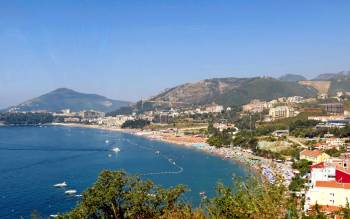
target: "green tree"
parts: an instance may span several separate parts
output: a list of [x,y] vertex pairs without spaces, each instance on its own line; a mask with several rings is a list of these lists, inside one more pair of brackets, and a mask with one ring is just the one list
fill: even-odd
[[223,184],[219,184],[217,188],[217,196],[207,201],[206,206],[210,218],[217,219],[251,218],[254,219],[282,218],[286,215],[289,201],[286,197],[286,189],[279,179],[274,185],[264,181],[259,181],[255,177],[244,182],[238,179],[233,179],[233,185],[229,187],[224,186]]
[[155,185],[150,181],[144,181],[135,176],[128,176],[123,172],[119,171],[115,172],[111,171],[103,171],[98,178],[94,185],[83,193],[82,201],[78,204],[76,208],[59,218],[115,218],[132,219],[137,218],[141,219],[148,218],[158,218],[165,214],[183,209],[189,209],[189,206],[179,201],[180,196],[187,190],[185,186],[179,185],[173,188],[165,189]]

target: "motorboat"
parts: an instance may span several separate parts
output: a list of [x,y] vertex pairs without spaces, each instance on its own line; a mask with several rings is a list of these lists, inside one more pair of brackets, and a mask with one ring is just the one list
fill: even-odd
[[120,152],[120,149],[117,147],[116,147],[111,150],[117,153]]
[[160,151],[158,150],[154,153],[158,155],[160,154]]
[[65,191],[65,194],[68,195],[74,195],[78,192],[76,191],[78,190],[73,189]]
[[105,140],[105,143],[108,144],[109,142],[109,140]]
[[57,218],[59,216],[56,214],[52,214],[48,216],[51,218]]
[[53,186],[57,188],[62,188],[67,186],[67,184],[64,180],[64,182],[55,184]]

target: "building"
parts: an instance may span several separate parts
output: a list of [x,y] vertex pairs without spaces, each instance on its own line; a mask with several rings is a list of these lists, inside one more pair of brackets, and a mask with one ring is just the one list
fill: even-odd
[[293,108],[292,107],[284,106],[276,106],[278,107],[271,108],[269,112],[269,116],[271,116],[271,119],[274,120],[284,118],[294,117],[295,116],[295,112]]
[[106,116],[105,115],[105,113],[92,110],[88,110],[80,112],[80,116],[84,119],[89,120],[96,119],[102,117]]
[[300,159],[304,159],[309,161],[313,163],[319,163],[324,162],[330,158],[331,157],[327,154],[321,151],[317,150],[306,150],[306,149],[300,152]]
[[289,136],[289,130],[277,130],[272,133],[272,134],[277,137],[280,137]]
[[206,106],[205,111],[209,113],[219,113],[223,111],[224,109],[225,108],[221,105],[213,104]]
[[242,110],[245,112],[259,113],[266,109],[269,109],[271,106],[271,104],[270,104],[265,101],[256,100],[252,100],[251,102],[242,106]]
[[345,104],[337,102],[339,103],[333,103],[321,104],[321,105],[326,112],[332,114],[344,114],[344,105]]
[[130,116],[118,115],[115,117],[109,117],[99,118],[97,124],[106,127],[114,127],[119,128],[125,122],[129,120],[134,120],[134,117]]
[[331,115],[327,116],[310,116],[309,115],[308,120],[314,120],[323,122],[334,121],[345,121],[345,116],[341,115]]
[[304,102],[304,98],[300,96],[291,96],[293,97],[288,97],[287,100],[287,102],[292,103],[300,103]]
[[350,199],[350,183],[339,183],[335,181],[316,181],[314,186],[313,186],[306,192],[305,197],[305,203],[304,208],[306,211],[308,210],[317,203],[318,205],[327,206],[332,206],[341,207],[346,205],[348,199],[349,201]]

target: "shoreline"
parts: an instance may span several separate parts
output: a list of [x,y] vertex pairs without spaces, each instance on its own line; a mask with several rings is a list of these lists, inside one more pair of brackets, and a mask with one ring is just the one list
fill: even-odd
[[[283,163],[279,163],[267,158],[259,157],[254,155],[248,150],[242,149],[238,147],[226,148],[218,148],[209,145],[203,141],[203,138],[198,138],[199,141],[187,142],[180,138],[168,138],[162,133],[158,131],[146,131],[138,129],[126,129],[116,128],[102,127],[98,125],[92,125],[69,123],[52,123],[48,125],[57,126],[61,126],[81,128],[86,128],[103,130],[108,131],[120,132],[129,134],[145,138],[149,140],[172,144],[197,150],[202,152],[208,154],[218,157],[222,159],[232,161],[237,164],[242,166],[248,170],[248,172],[252,172],[264,177],[264,178],[273,183],[277,175],[281,175],[284,179],[285,185],[289,185],[294,175],[291,165]],[[192,141],[194,138],[188,138]]]

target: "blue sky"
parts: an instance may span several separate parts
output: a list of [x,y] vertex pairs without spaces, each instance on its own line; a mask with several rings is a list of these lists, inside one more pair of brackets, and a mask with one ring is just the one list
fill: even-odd
[[114,99],[135,100],[153,95],[162,90],[186,82],[190,82],[213,77],[243,77],[263,75],[278,76],[287,73],[296,73],[311,77],[321,73],[350,70],[350,1],[298,1],[270,0],[250,1],[245,0],[211,1],[202,0],[196,1],[165,1],[148,0],[140,1],[105,1],[101,0],[77,1],[53,0],[49,1],[13,0],[8,1],[0,0],[0,107],[16,104],[59,87],[68,87],[82,92],[97,93]]

